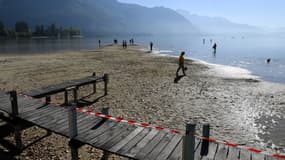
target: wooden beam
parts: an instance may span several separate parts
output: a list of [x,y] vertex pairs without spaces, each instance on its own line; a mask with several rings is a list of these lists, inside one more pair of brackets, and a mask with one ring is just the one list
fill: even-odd
[[183,146],[182,154],[183,160],[194,160],[195,154],[195,136],[194,138],[195,132],[196,124],[192,122],[188,122],[186,125],[186,132],[184,137]]

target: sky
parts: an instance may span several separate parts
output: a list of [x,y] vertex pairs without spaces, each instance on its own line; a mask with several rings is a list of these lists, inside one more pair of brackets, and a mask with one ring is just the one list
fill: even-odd
[[138,4],[149,7],[161,6],[169,8],[176,10],[177,9],[182,9],[187,11],[192,14],[196,14],[205,16],[218,17],[223,17],[237,23],[247,24],[254,25],[262,27],[267,27],[274,28],[285,27],[285,0],[117,0],[125,3],[133,3]]

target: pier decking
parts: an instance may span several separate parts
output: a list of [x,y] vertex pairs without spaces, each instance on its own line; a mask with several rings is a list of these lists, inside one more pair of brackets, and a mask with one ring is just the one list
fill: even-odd
[[[152,160],[157,159],[161,160],[168,159],[173,160],[182,159],[182,155],[183,135],[158,130],[151,128],[146,128],[138,126],[121,123],[109,120],[79,112],[77,112],[77,118],[78,134],[73,139],[83,144],[87,144],[99,149],[115,154],[134,159],[147,159]],[[18,96],[17,100],[18,104],[18,115],[13,115],[12,111],[10,95],[0,92],[0,110],[5,112],[16,118],[33,123],[35,125],[57,134],[59,134],[69,138],[69,124],[68,113],[70,108],[57,106],[32,99],[29,99],[23,96]],[[261,154],[252,154],[252,152],[246,151],[215,143],[209,143],[209,150],[207,154],[201,157],[202,140],[196,140],[195,155],[195,159],[204,160],[266,160],[272,160],[276,158],[268,157]]]

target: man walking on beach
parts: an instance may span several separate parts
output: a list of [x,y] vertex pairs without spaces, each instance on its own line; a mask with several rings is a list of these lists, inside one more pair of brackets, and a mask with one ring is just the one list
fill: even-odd
[[176,72],[176,76],[178,77],[178,73],[180,69],[182,69],[183,75],[186,76],[185,72],[184,61],[184,57],[185,53],[186,52],[182,51],[180,56],[179,59],[179,66]]

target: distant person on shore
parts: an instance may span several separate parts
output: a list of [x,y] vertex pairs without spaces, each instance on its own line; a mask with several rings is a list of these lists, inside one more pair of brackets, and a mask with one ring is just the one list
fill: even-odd
[[125,48],[126,50],[127,46],[127,40],[123,40],[123,48]]
[[203,38],[203,44],[205,44],[205,38]]
[[117,39],[114,39],[114,44],[117,44]]
[[269,58],[266,60],[268,64],[271,62],[271,59]]
[[134,45],[134,39],[132,37],[131,42],[131,44]]
[[153,49],[153,42],[150,42],[150,51],[154,50]]
[[179,58],[179,66],[176,72],[176,77],[180,76],[178,74],[180,70],[181,69],[182,69],[183,75],[184,76],[186,76],[185,71],[186,68],[184,66],[184,57],[185,53],[186,52],[182,51]]
[[214,53],[216,53],[217,45],[215,42],[212,48],[214,49]]
[[101,46],[101,40],[98,40],[99,49]]

